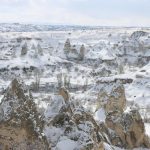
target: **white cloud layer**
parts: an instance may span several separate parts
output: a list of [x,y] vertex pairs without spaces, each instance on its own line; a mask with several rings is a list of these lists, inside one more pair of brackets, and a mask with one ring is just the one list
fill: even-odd
[[[106,4],[106,2],[102,2],[102,0],[93,0],[93,3],[91,3],[91,0],[36,0],[0,0],[1,5],[0,6],[0,22],[17,22],[38,23],[42,23],[61,24],[65,24],[88,25],[101,25],[124,26],[150,26],[150,21],[149,16],[145,10],[145,13],[140,14],[136,15],[135,10],[140,11],[145,8],[139,7],[141,2],[145,4],[149,0],[126,0],[127,5],[128,4],[133,3],[131,4],[136,4],[140,3],[138,7],[133,8],[133,12],[135,13],[132,13],[132,7],[130,8],[131,14],[128,12],[128,8],[122,10],[118,10],[118,14],[113,14],[115,9],[110,7],[111,8],[107,8],[109,12],[102,13],[103,8],[103,3],[107,6],[107,4],[112,5],[116,3],[117,4],[122,2],[125,3],[125,1],[121,0],[106,0],[107,2]],[[105,17],[106,13],[109,17]],[[92,7],[90,7],[90,4],[92,4]],[[90,14],[91,11],[94,14]],[[85,7],[83,6],[85,3]],[[146,9],[146,5],[144,5],[145,7]],[[99,7],[96,6],[98,5]]]

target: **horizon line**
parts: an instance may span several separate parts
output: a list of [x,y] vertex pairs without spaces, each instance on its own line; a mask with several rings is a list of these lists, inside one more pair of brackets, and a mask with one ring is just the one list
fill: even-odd
[[20,24],[25,25],[41,25],[45,26],[43,25],[58,26],[73,26],[88,27],[111,27],[115,28],[119,27],[130,28],[150,28],[150,26],[140,26],[138,25],[134,26],[136,25],[132,26],[133,25],[130,26],[118,25],[119,26],[115,25],[87,25],[89,24],[84,25],[74,24],[70,24],[56,23],[45,23],[47,22],[43,23],[29,22],[0,22],[0,24],[18,24],[22,25]]

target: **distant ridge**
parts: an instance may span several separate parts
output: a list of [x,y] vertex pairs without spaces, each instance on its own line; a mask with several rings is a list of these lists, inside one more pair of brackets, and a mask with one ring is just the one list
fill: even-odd
[[54,25],[50,24],[38,24],[22,23],[0,23],[0,32],[34,32],[39,31],[37,32],[44,31],[61,31],[78,30],[88,30],[103,29],[107,29],[118,28],[116,29],[125,28],[137,28],[142,30],[143,29],[150,29],[149,27],[124,27],[108,26],[92,26],[84,25],[86,26],[78,25],[64,25],[58,24]]

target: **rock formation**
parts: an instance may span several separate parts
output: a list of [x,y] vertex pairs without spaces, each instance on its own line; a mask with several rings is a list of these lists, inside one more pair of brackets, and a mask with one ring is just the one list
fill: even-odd
[[35,103],[34,103],[32,98],[30,94],[25,89],[23,85],[19,80],[15,79],[14,79],[11,84],[6,91],[4,96],[0,104],[0,112],[3,112],[0,121],[0,148],[5,149],[13,149],[17,150],[24,149],[34,149],[39,150],[43,149],[45,150],[49,149],[49,145],[45,137],[42,133],[43,123],[42,116],[38,114]]
[[98,107],[102,107],[105,109],[106,115],[105,123],[109,131],[111,130],[112,131],[108,134],[113,146],[114,145],[124,148],[128,148],[133,149],[131,148],[141,147],[150,148],[150,140],[145,134],[145,128],[144,123],[138,110],[133,110],[125,111],[126,103],[125,93],[123,85],[119,81],[115,82],[116,81],[111,82],[107,81],[109,82],[102,83],[99,86],[100,93],[99,91],[98,101],[100,102]]
[[133,149],[131,148],[139,147],[144,146],[142,147],[150,148],[150,142],[149,144],[150,139],[145,135],[145,130],[144,123],[138,111],[139,110],[130,110],[129,112],[125,112],[119,115],[116,115],[115,112],[113,113],[108,114],[106,118],[106,123],[107,127],[114,131],[114,136],[113,134],[111,141],[112,139],[112,144],[121,147],[128,148]]
[[64,45],[64,52],[66,56],[68,59],[83,60],[85,53],[85,49],[84,45],[81,46],[79,51],[78,49],[77,51],[77,46],[76,45],[72,45],[71,46],[70,41],[71,40],[67,39]]
[[79,105],[75,105],[71,98],[69,93],[64,87],[60,88],[59,93],[60,96],[57,95],[55,100],[51,102],[51,106],[49,111],[45,112],[45,119],[37,112],[36,106],[34,102],[31,94],[26,87],[20,80],[14,79],[11,84],[7,89],[3,98],[0,104],[0,149],[13,149],[17,150],[24,149],[34,149],[39,150],[43,149],[46,150],[50,149],[50,142],[52,148],[59,149],[60,146],[65,140],[70,142],[74,145],[76,149],[85,150],[89,149],[92,150],[98,150],[113,149],[113,145],[123,148],[131,148],[141,147],[150,148],[150,140],[145,134],[145,130],[144,123],[137,109],[125,111],[126,102],[124,90],[123,85],[119,81],[113,82],[104,83],[98,87],[99,93],[100,107],[103,107],[106,113],[106,117],[105,122],[100,123],[96,122],[91,113],[86,111],[83,107]]
[[148,35],[148,33],[143,31],[136,31],[131,34],[131,39],[135,40],[140,38],[140,37]]
[[67,90],[67,88],[66,90],[63,86],[61,89],[60,87],[59,94],[60,95],[64,98],[65,102],[69,101],[69,96],[70,98],[69,93]]
[[106,112],[110,112],[118,110],[118,111],[123,112],[123,111],[125,108],[126,103],[125,92],[123,85],[119,82],[115,83],[117,82],[110,82],[112,83],[107,82],[109,83],[104,83],[103,82],[102,87],[98,95],[98,104],[99,106],[97,107],[102,107],[104,108]]
[[[111,144],[109,138],[108,134],[107,136],[108,131],[105,125],[106,124],[97,124],[92,115],[88,112],[81,106],[76,107],[72,101],[70,100],[65,102],[66,96],[62,96],[64,97],[64,102],[62,106],[62,100],[58,101],[57,102],[57,106],[61,106],[61,107],[58,112],[55,116],[53,114],[52,116],[45,127],[45,133],[50,130],[55,130],[59,131],[53,135],[54,134],[48,134],[47,137],[48,138],[50,143],[52,143],[52,147],[59,147],[59,143],[63,142],[64,140],[71,141],[71,143],[72,143],[76,144],[75,148],[77,149],[84,150],[88,150],[86,149],[93,150],[100,150],[98,149],[104,150],[105,148],[105,143]],[[50,109],[50,112],[47,112],[48,114],[52,111]],[[52,102],[52,104],[56,105],[56,104]],[[60,89],[63,90],[65,89]],[[67,94],[68,96],[68,91]]]

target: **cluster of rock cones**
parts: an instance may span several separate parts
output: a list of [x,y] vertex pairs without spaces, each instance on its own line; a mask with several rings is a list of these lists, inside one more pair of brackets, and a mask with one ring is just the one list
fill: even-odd
[[[144,123],[138,111],[139,110],[131,110],[127,112],[124,110],[126,106],[126,102],[124,90],[123,86],[117,82],[111,83],[111,90],[109,87],[109,92],[104,88],[99,91],[99,95],[98,100],[101,104],[99,106],[104,108],[106,113],[106,118],[105,122],[101,123],[96,122],[92,115],[88,112],[81,106],[76,107],[71,100],[68,92],[65,88],[61,88],[59,93],[64,99],[64,104],[59,110],[57,114],[49,119],[50,120],[45,120],[44,116],[38,113],[37,109],[31,94],[24,84],[17,79],[14,79],[8,88],[7,88],[3,98],[0,104],[0,150],[6,150],[10,149],[19,150],[47,150],[52,149],[56,146],[58,141],[54,143],[43,134],[44,126],[46,126],[49,128],[60,128],[65,132],[60,136],[65,136],[74,141],[80,143],[77,149],[84,150],[107,150],[106,144],[108,144],[110,149],[114,149],[113,146],[117,146],[123,148],[130,148],[141,147],[150,148],[150,140],[148,136],[146,136],[145,131]],[[110,86],[109,84],[102,87]]]

